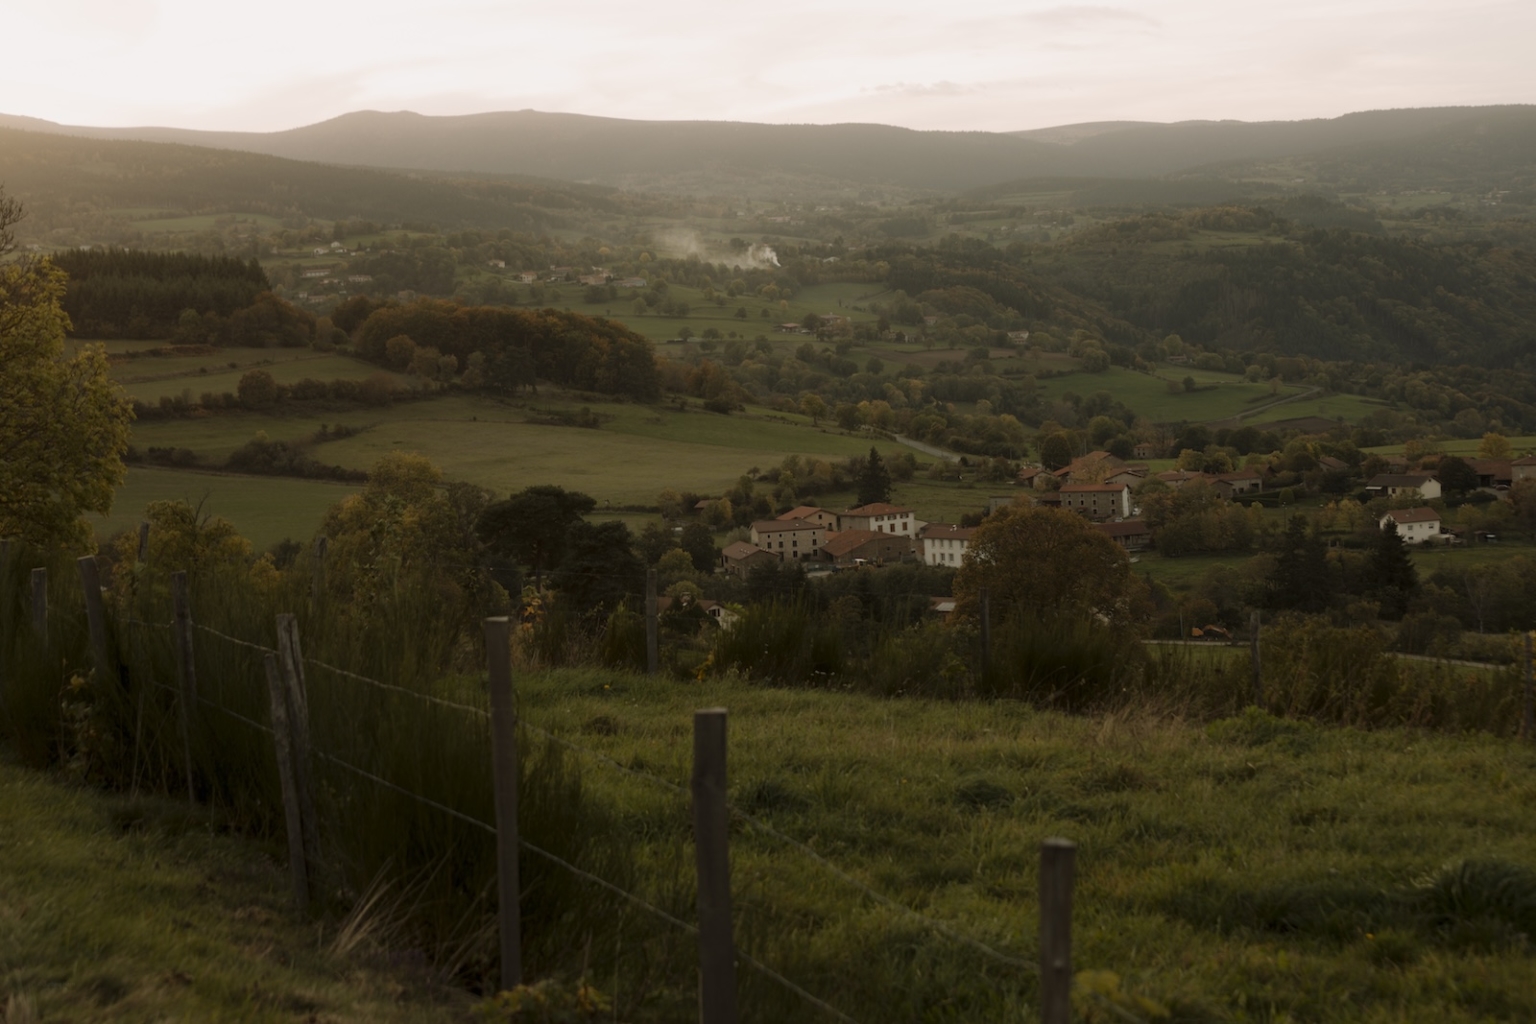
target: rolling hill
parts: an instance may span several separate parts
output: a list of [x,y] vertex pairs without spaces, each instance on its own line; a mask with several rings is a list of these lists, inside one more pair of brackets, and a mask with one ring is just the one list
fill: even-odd
[[1338,153],[1358,162],[1363,147],[1381,152],[1382,160],[1400,164],[1402,152],[1434,152],[1451,161],[1476,161],[1497,150],[1526,167],[1536,139],[1536,106],[1434,108],[1361,112],[1336,118],[1288,122],[1097,123],[1011,133],[920,131],[874,124],[792,125],[695,121],[641,121],[527,110],[448,116],[360,111],[299,128],[269,133],[212,132],[165,128],[107,128],[61,125],[33,118],[0,116],[0,126],[87,138],[179,143],[333,164],[456,173],[519,174],[629,188],[665,188],[684,176],[724,182],[739,174],[807,176],[855,184],[952,191],[1028,177],[1147,178],[1194,172],[1252,171],[1254,163]]

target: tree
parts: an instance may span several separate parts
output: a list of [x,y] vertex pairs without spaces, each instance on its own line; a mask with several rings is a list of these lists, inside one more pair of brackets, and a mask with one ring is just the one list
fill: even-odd
[[[70,323],[62,308],[67,276],[45,259],[0,267],[0,535],[16,536],[34,545],[84,548],[90,539],[90,527],[81,517],[86,513],[107,514],[124,473],[122,457],[127,448],[132,409],[120,387],[111,379],[104,349],[98,345],[85,346],[73,355],[66,355],[65,335]],[[12,227],[20,215],[20,205],[0,192],[0,254],[13,246]]]
[[1269,603],[1272,608],[1317,612],[1326,608],[1332,589],[1324,545],[1319,537],[1309,532],[1306,516],[1294,514],[1289,521],[1274,568],[1269,577]]
[[872,447],[856,480],[857,492],[856,505],[861,506],[891,501],[892,481],[891,476],[876,448]]
[[[481,514],[475,525],[475,531],[490,550],[525,565],[541,580],[544,572],[562,563],[567,555],[568,537],[581,518],[595,508],[596,502],[589,496],[553,485],[540,485],[527,488],[510,498],[489,505]],[[628,550],[627,529],[624,546]]]
[[719,563],[719,551],[711,532],[704,524],[694,521],[684,527],[681,536],[681,547],[689,556],[695,569],[700,572],[711,572]]
[[1405,543],[1400,536],[1395,522],[1388,520],[1386,526],[1380,529],[1368,555],[1365,567],[1365,588],[1367,595],[1379,600],[1382,617],[1399,620],[1406,611],[1409,599],[1418,587],[1417,573]]
[[1494,432],[1490,432],[1483,435],[1478,451],[1479,459],[1501,460],[1510,458],[1513,454],[1511,444],[1504,435]]
[[629,528],[622,522],[612,521],[593,524],[577,520],[565,536],[565,552],[552,581],[556,590],[584,614],[605,614],[627,597],[640,595],[645,577],[645,566],[631,548]]
[[279,399],[280,391],[275,379],[266,370],[254,369],[242,374],[237,387],[237,393],[240,403],[250,409],[263,409],[274,405]]
[[1017,611],[1052,617],[1059,615],[1088,618],[1102,616],[1114,627],[1132,628],[1132,610],[1139,582],[1133,577],[1126,552],[1081,516],[1069,511],[1041,506],[1009,505],[991,514],[974,532],[964,561],[953,582],[957,616],[968,617],[977,615],[979,589],[988,588],[994,616],[1001,617]]
[[1477,472],[1462,459],[1456,456],[1446,456],[1441,461],[1437,470],[1437,477],[1446,492],[1456,494],[1464,494],[1477,488],[1479,481]]
[[1042,464],[1046,469],[1054,471],[1069,464],[1073,457],[1073,447],[1070,440],[1064,433],[1055,432],[1048,435],[1040,441],[1040,455]]

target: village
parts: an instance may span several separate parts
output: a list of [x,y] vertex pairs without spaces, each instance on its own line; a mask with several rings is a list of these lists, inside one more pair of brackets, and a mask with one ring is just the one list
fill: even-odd
[[[752,521],[748,538],[731,542],[720,552],[721,569],[744,579],[756,565],[798,561],[809,572],[910,562],[958,569],[977,526],[925,520],[920,510],[884,501],[838,511],[812,505],[798,505],[773,519]],[[1222,502],[1240,503],[1275,493],[1273,475],[1258,465],[1222,474],[1179,469],[1151,472],[1147,464],[1128,462],[1106,451],[1093,451],[1054,471],[1035,464],[1018,470],[1015,494],[990,497],[984,515],[1010,504],[1021,503],[1060,508],[1084,516],[1099,532],[1130,553],[1157,547],[1155,524],[1142,517],[1139,496],[1202,487]],[[1415,467],[1403,456],[1375,457],[1385,470],[1367,476],[1340,459],[1325,455],[1319,457],[1316,473],[1349,483],[1375,514],[1378,529],[1394,526],[1406,545],[1455,545],[1498,540],[1493,531],[1470,530],[1447,515],[1444,498],[1451,496],[1478,504],[1509,500],[1512,485],[1536,477],[1536,458],[1456,460],[1471,476],[1443,485],[1437,468]]]

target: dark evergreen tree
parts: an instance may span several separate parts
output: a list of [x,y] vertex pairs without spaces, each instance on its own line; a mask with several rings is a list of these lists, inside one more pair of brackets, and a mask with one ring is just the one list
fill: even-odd
[[682,549],[688,553],[696,570],[700,572],[712,572],[719,564],[719,549],[716,544],[712,533],[707,526],[699,522],[691,522],[683,528],[680,540]]
[[1464,494],[1477,488],[1479,482],[1477,473],[1465,460],[1453,455],[1444,457],[1440,462],[1436,475],[1444,491],[1451,494]]
[[1405,544],[1399,534],[1395,523],[1390,521],[1380,530],[1368,555],[1364,573],[1366,594],[1379,602],[1381,617],[1389,619],[1400,619],[1407,609],[1409,600],[1418,587],[1417,573]]
[[879,502],[887,502],[891,501],[892,485],[892,477],[877,450],[873,446],[857,478],[857,494],[856,505],[861,506]]
[[484,544],[494,553],[514,560],[530,569],[541,578],[544,571],[560,564],[566,558],[569,536],[583,515],[592,511],[596,503],[590,496],[551,485],[528,487],[518,494],[489,506],[481,512],[475,524],[475,530]]
[[632,550],[630,530],[624,523],[615,521],[594,524],[579,520],[570,529],[565,539],[565,554],[552,579],[554,588],[574,610],[583,615],[605,614],[627,597],[637,597],[642,593],[645,577],[645,565]]
[[1289,609],[1307,612],[1318,612],[1326,608],[1333,593],[1333,582],[1327,562],[1325,549],[1321,539],[1309,532],[1306,516],[1293,515],[1281,540],[1276,562],[1268,581],[1270,606],[1279,609]]

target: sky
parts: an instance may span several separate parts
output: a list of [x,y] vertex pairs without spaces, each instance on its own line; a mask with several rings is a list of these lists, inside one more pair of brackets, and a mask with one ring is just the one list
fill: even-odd
[[1100,120],[1298,119],[1380,108],[1536,102],[1536,2],[1525,0],[1289,0],[1148,0],[1139,3],[1069,4],[1015,0],[742,3],[737,0],[526,2],[383,0],[266,0],[252,8],[203,0],[48,0],[7,10],[8,43],[0,69],[0,111],[72,124],[269,131],[295,127],[361,109],[457,114],[525,108],[641,119],[700,119],[797,123],[874,122],[924,129],[1005,131]]

